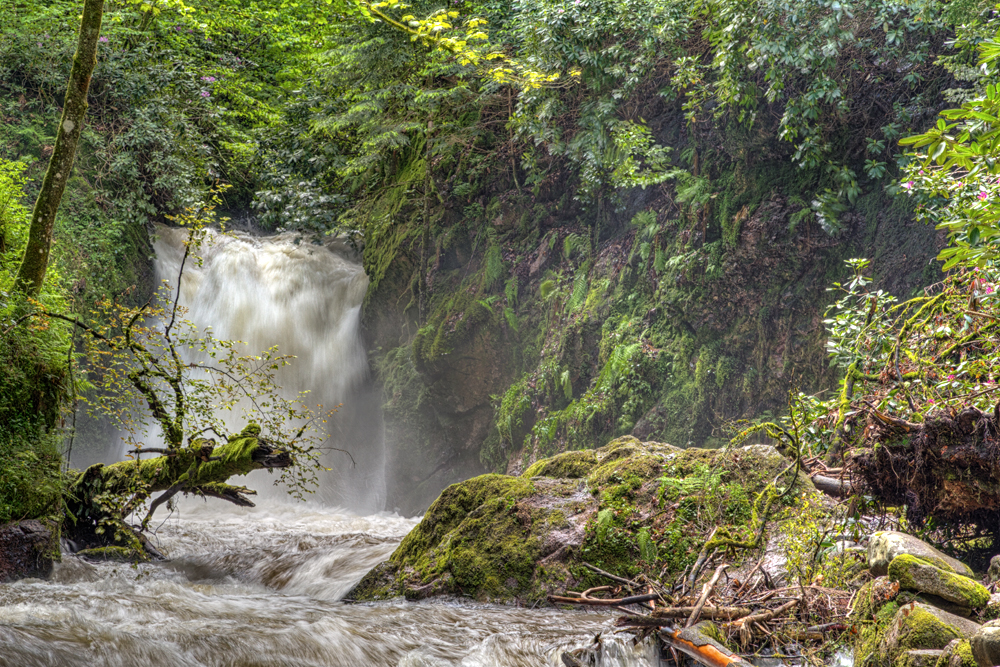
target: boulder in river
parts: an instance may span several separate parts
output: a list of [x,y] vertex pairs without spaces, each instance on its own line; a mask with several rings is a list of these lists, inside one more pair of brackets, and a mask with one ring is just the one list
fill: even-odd
[[35,519],[5,524],[0,527],[0,583],[28,577],[46,578],[51,574],[54,560],[59,557],[59,548],[51,530]]
[[960,561],[947,555],[923,541],[905,533],[894,531],[882,531],[874,533],[870,538],[868,550],[868,562],[870,570],[875,577],[887,575],[889,565],[895,557],[904,554],[917,557],[938,567],[968,577],[974,576],[973,570]]
[[349,596],[360,601],[398,597],[419,598],[434,595],[465,595],[481,600],[532,603],[544,601],[547,595],[610,583],[588,566],[593,566],[623,578],[646,572],[679,572],[692,565],[713,524],[744,532],[755,516],[754,504],[761,491],[783,472],[789,471],[781,483],[794,486],[778,503],[785,509],[819,495],[804,473],[789,479],[791,461],[770,446],[757,445],[723,450],[685,449],[624,436],[597,450],[571,451],[534,463],[519,477],[494,474],[485,475],[448,487],[388,560],[368,573]]
[[[952,640],[968,638],[977,632],[981,626],[975,622],[922,603],[912,602],[898,608],[877,649],[881,661],[873,664],[892,665],[907,651],[917,649],[944,649]],[[856,664],[861,665],[866,664],[858,658],[862,656],[856,656]]]

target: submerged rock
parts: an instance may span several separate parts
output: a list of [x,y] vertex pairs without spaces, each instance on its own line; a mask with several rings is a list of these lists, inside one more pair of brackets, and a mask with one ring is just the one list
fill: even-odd
[[[534,463],[519,477],[494,474],[480,476],[448,487],[388,560],[367,574],[349,596],[360,601],[398,597],[418,598],[446,594],[470,596],[479,600],[539,602],[551,593],[609,583],[584,566],[584,562],[625,577],[639,574],[641,565],[679,571],[693,562],[701,545],[698,513],[710,504],[723,524],[749,524],[756,495],[791,463],[773,447],[760,445],[728,450],[682,449],[625,435],[600,449],[568,452]],[[801,475],[794,481],[797,493],[787,494],[786,504],[800,502],[803,492],[817,494],[807,477]]]
[[970,567],[960,561],[947,555],[923,541],[905,533],[894,531],[882,531],[875,533],[870,537],[868,549],[868,564],[873,575],[877,577],[886,575],[890,564],[894,558],[904,554],[917,557],[937,567],[971,578],[974,574]]
[[940,597],[949,602],[973,609],[984,608],[990,601],[990,593],[985,587],[968,577],[957,574],[949,570],[945,570],[919,558],[908,554],[902,554],[893,559],[888,568],[888,575],[891,580],[899,583],[901,589],[921,592]]
[[51,531],[38,521],[28,520],[0,525],[0,583],[28,577],[46,578],[51,574],[54,560],[58,559],[59,555],[58,543]]

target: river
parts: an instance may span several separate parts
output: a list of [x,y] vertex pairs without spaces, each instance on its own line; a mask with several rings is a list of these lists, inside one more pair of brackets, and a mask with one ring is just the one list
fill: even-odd
[[224,503],[188,499],[162,523],[154,537],[171,561],[135,566],[109,563],[89,564],[67,554],[50,581],[26,580],[0,586],[0,667],[328,667],[353,666],[444,667],[561,665],[561,651],[592,645],[595,635],[603,632],[600,667],[637,667],[658,665],[652,645],[633,646],[629,635],[611,635],[614,616],[598,612],[515,608],[454,599],[416,602],[401,600],[370,604],[347,603],[341,599],[369,568],[387,557],[417,521],[385,513],[364,516],[312,504],[269,501],[254,509],[234,508]]

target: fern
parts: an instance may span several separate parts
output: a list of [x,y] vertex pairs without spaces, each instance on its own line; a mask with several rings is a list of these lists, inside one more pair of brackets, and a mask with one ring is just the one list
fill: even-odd
[[614,519],[614,513],[612,509],[604,509],[599,512],[596,518],[595,527],[595,533],[599,543],[604,543],[606,540]]
[[543,300],[547,300],[555,293],[557,285],[555,281],[551,279],[540,282],[539,286],[540,294]]
[[658,559],[658,548],[652,538],[648,527],[644,527],[638,532],[636,537],[641,559],[649,563],[655,563]]
[[562,372],[560,379],[560,383],[566,399],[572,401],[573,397],[572,385],[569,368]]
[[570,313],[576,310],[585,303],[588,287],[587,272],[581,269],[574,278],[573,291],[566,308]]
[[501,252],[500,246],[493,244],[486,250],[483,285],[485,289],[492,289],[499,281],[503,277],[504,271],[504,263]]

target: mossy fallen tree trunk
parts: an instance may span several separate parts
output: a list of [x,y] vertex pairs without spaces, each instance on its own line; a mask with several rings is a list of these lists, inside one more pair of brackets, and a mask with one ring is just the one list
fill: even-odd
[[906,506],[910,523],[921,525],[928,517],[947,524],[974,524],[996,536],[1000,536],[1000,409],[985,413],[972,407],[956,411],[944,411],[929,415],[923,423],[917,424],[886,416],[873,409],[867,412],[862,445],[848,452],[847,463],[855,478],[862,480],[865,490],[886,503]]
[[231,485],[226,482],[230,477],[247,474],[255,470],[290,467],[294,462],[290,454],[279,446],[260,437],[260,428],[252,423],[240,433],[229,437],[225,444],[217,445],[213,440],[195,439],[186,447],[150,451],[164,453],[152,459],[135,459],[108,465],[96,464],[81,472],[69,489],[67,507],[70,516],[65,534],[79,548],[89,550],[99,549],[94,555],[106,555],[107,549],[123,549],[131,555],[158,555],[141,534],[125,523],[124,518],[137,509],[153,494],[163,492],[152,504],[143,527],[155,508],[177,493],[184,493],[219,498],[241,506],[254,506],[248,496],[257,492],[242,486]]

